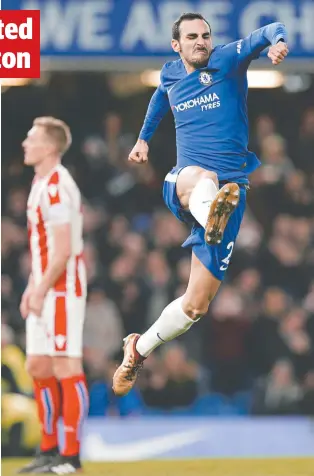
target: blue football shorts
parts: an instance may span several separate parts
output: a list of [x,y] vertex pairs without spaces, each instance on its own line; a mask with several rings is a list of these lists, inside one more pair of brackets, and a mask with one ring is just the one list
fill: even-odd
[[190,212],[182,209],[181,205],[176,192],[176,180],[182,168],[174,168],[165,178],[163,189],[163,197],[166,204],[169,209],[179,220],[192,226],[191,234],[182,245],[183,248],[191,248],[194,253],[202,263],[217,279],[222,281],[229,265],[234,246],[240,227],[244,213],[246,204],[246,193],[247,185],[243,184],[239,184],[240,188],[240,197],[239,204],[230,217],[224,232],[223,239],[221,243],[217,245],[208,245],[205,241],[204,235],[205,231],[203,227],[197,222]]

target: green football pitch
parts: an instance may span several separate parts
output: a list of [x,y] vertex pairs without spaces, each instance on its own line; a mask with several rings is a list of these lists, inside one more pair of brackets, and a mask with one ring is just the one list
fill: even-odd
[[[314,458],[309,458],[287,459],[230,459],[188,460],[150,461],[126,463],[84,463],[84,474],[92,476],[314,476]],[[2,459],[2,476],[8,476],[16,473],[17,469],[23,465],[27,461],[18,459]]]

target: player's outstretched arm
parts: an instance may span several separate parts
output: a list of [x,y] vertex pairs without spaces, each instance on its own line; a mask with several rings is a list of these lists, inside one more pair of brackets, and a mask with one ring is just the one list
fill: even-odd
[[136,144],[129,155],[128,160],[137,163],[146,163],[148,160],[148,152],[149,150],[148,143],[158,126],[161,120],[169,110],[170,106],[167,94],[161,84],[156,90],[151,99],[148,107],[143,126],[140,133],[139,138]]
[[287,31],[284,24],[279,22],[275,22],[252,32],[250,35],[236,43],[237,47],[238,64],[248,66],[253,59],[257,59],[262,51],[269,46],[270,47],[268,55],[273,64],[279,64],[287,55],[289,51],[287,45]]

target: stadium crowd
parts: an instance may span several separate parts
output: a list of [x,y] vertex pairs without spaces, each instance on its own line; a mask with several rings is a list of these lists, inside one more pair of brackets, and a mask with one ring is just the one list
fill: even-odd
[[3,96],[3,110],[5,114],[2,179],[2,368],[3,392],[32,393],[22,366],[25,341],[24,322],[19,313],[19,301],[30,273],[30,260],[27,248],[26,204],[33,171],[24,168],[20,142],[37,115],[54,115],[68,122],[73,131],[74,145],[64,160],[80,186],[84,199],[85,256],[89,290],[84,337],[84,361],[89,383],[91,403],[90,415],[122,415],[169,412],[184,414],[314,414],[314,255],[313,251],[314,181],[314,107],[305,109],[292,133],[285,120],[280,121],[270,107],[257,114],[260,108],[252,106],[255,112],[251,122],[251,147],[261,158],[264,165],[252,175],[246,214],[233,254],[226,279],[206,316],[186,334],[173,343],[163,346],[147,359],[137,386],[127,397],[116,399],[111,392],[111,377],[121,356],[122,338],[130,332],[143,332],[158,316],[167,303],[184,292],[189,277],[190,255],[181,247],[188,230],[168,212],[161,198],[162,179],[175,162],[174,132],[170,114],[162,124],[151,146],[151,162],[143,167],[131,166],[126,160],[140,127],[150,91],[120,101],[100,79],[56,75],[46,88],[30,86],[19,91],[9,90]]

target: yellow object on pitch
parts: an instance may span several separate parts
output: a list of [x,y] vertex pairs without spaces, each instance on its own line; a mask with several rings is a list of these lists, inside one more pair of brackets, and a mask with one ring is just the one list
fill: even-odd
[[26,451],[34,450],[40,442],[41,435],[40,426],[38,419],[37,408],[36,402],[32,398],[18,394],[9,393],[2,395],[1,399],[2,419],[1,424],[2,444],[12,444],[12,429],[19,424],[21,428],[19,441],[15,442],[16,448],[16,454],[18,454],[19,450]]
[[[32,395],[33,391],[33,386],[32,379],[25,369],[25,355],[19,347],[15,345],[8,345],[3,347],[1,351],[1,364],[7,366],[10,370],[20,393]],[[4,393],[4,391],[1,392]]]

